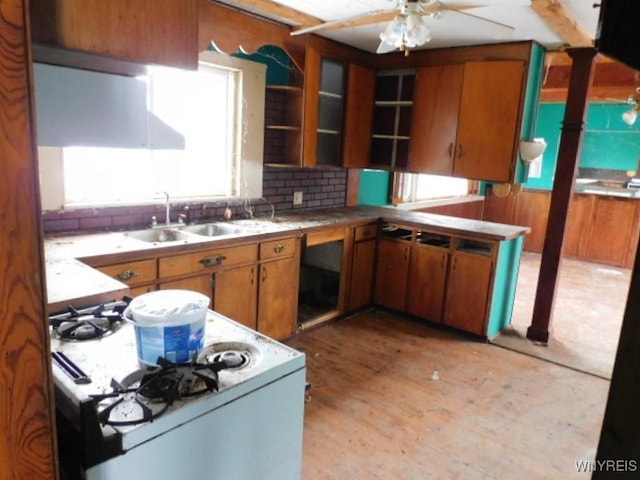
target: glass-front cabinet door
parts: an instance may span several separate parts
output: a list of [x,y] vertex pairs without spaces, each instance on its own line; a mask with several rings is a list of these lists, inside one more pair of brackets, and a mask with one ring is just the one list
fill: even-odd
[[341,160],[344,101],[344,76],[345,68],[344,63],[323,57],[321,61],[317,138],[317,165],[333,165],[337,166],[341,164]]

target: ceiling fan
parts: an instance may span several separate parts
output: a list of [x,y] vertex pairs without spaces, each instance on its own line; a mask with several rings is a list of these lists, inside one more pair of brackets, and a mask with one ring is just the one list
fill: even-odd
[[385,53],[398,49],[408,55],[410,49],[426,44],[431,40],[431,34],[423,19],[426,15],[436,19],[446,12],[462,15],[495,25],[507,34],[514,32],[514,27],[499,22],[464,12],[463,10],[477,7],[477,5],[449,7],[438,0],[395,0],[394,9],[378,10],[340,19],[333,20],[307,27],[292,30],[291,35],[298,35],[325,30],[359,26],[390,21],[389,25],[380,35],[381,42],[376,53]]

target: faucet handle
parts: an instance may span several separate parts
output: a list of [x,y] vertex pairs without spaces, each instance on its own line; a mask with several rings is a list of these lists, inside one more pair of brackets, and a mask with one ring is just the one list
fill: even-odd
[[178,223],[180,224],[184,224],[187,217],[187,215],[180,213],[178,216]]
[[157,224],[157,218],[155,215],[151,217],[151,226],[156,226]]

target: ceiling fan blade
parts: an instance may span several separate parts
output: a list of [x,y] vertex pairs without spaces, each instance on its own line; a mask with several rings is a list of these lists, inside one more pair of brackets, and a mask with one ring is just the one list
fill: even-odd
[[393,10],[383,10],[371,11],[366,13],[344,18],[328,21],[320,24],[307,27],[293,29],[291,33],[292,36],[300,35],[308,33],[326,30],[352,27],[389,21],[399,14],[395,9]]
[[446,11],[454,13],[459,15],[463,15],[469,17],[485,22],[492,24],[499,27],[504,30],[505,36],[510,35],[515,31],[515,27],[497,21],[482,17],[459,10],[449,8],[443,5],[442,11]]

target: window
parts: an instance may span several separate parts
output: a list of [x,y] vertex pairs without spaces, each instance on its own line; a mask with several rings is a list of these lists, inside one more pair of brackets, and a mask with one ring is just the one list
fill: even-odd
[[[146,84],[145,145],[152,148],[133,148],[114,146],[77,145],[39,149],[44,210],[94,205],[140,204],[162,200],[166,191],[172,200],[199,201],[241,196],[255,198],[261,196],[264,92],[264,65],[210,52],[204,52],[198,72],[156,67],[145,77],[136,80]],[[45,175],[56,168],[62,171],[57,175]]]
[[476,182],[461,178],[423,174],[396,173],[394,180],[394,204],[446,198],[468,195],[477,189]]

